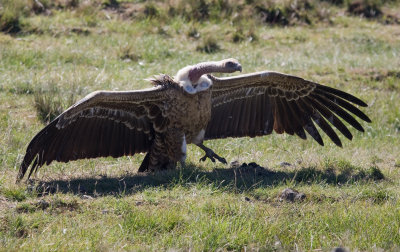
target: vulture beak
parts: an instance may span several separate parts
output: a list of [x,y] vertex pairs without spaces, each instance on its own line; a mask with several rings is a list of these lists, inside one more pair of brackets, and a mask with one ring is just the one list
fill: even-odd
[[242,72],[242,67],[239,63],[236,68],[236,70]]

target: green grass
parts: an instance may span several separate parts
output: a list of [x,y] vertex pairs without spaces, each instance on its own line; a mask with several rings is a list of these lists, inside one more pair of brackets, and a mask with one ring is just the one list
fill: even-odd
[[[97,1],[92,6],[74,2],[42,1],[52,15],[14,8],[24,25],[19,33],[0,32],[0,250],[129,250],[268,250],[295,250],[306,251],[317,249],[328,251],[337,246],[347,247],[351,250],[398,250],[400,246],[400,157],[400,44],[399,25],[382,22],[389,8],[399,10],[398,1],[379,1],[385,14],[369,20],[347,12],[349,1],[313,1],[308,24],[301,19],[284,27],[279,24],[267,25],[253,16],[248,19],[244,8],[235,19],[233,4],[218,18],[214,7],[205,12],[212,21],[204,20],[201,15],[190,20],[186,15],[193,9],[180,6],[176,0],[174,17],[166,20],[162,2],[127,1],[139,6],[139,14],[118,12],[113,1]],[[338,148],[324,136],[324,148],[309,138],[307,142],[292,136],[275,134],[258,138],[224,139],[205,143],[228,161],[243,163],[256,162],[265,168],[240,167],[236,168],[208,162],[198,163],[204,152],[194,146],[188,146],[188,168],[152,174],[136,174],[144,154],[115,159],[105,158],[52,164],[40,168],[33,181],[16,185],[15,178],[27,145],[34,135],[44,126],[48,114],[97,89],[120,90],[138,89],[150,86],[144,79],[160,73],[174,74],[187,64],[236,57],[242,64],[244,73],[271,70],[293,74],[352,93],[366,101],[370,107],[363,109],[374,122],[370,124],[362,123],[366,133],[355,132],[353,142],[343,139],[344,148]],[[306,194],[305,201],[291,203],[279,200],[280,192],[289,187]],[[327,20],[317,17],[321,5],[330,13]],[[298,15],[305,14],[303,5]],[[224,5],[230,1],[218,1]]]

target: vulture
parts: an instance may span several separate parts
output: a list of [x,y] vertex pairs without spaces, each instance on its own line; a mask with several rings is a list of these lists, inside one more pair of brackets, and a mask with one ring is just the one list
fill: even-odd
[[111,156],[116,157],[138,153],[147,153],[137,171],[142,172],[150,172],[174,168],[179,161],[184,166],[187,150],[187,144],[195,144],[206,153],[199,161],[205,161],[208,157],[213,163],[217,160],[226,164],[226,160],[204,145],[202,141],[232,137],[256,137],[270,134],[274,131],[279,134],[286,133],[290,135],[296,135],[303,139],[307,138],[306,132],[321,145],[324,144],[316,125],[337,145],[341,147],[342,143],[332,126],[347,138],[352,140],[352,134],[344,122],[360,131],[365,131],[355,116],[367,122],[372,122],[357,106],[366,107],[366,103],[351,94],[298,77],[277,72],[266,71],[229,77],[214,77],[211,73],[231,73],[242,70],[241,64],[234,58],[217,61],[205,62],[185,67],[177,72],[175,78],[162,74],[151,79],[153,86],[147,89],[126,91],[94,91],[66,110],[41,130],[29,143],[18,173],[17,181],[21,181],[30,166],[29,177],[36,170],[44,164],[48,165],[53,161],[66,162],[79,159]]

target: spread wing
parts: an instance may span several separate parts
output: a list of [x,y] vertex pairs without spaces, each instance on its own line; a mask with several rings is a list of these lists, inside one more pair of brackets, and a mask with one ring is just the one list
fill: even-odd
[[32,162],[29,177],[36,169],[44,164],[49,164],[54,161],[66,162],[79,159],[110,156],[117,157],[148,151],[151,144],[155,131],[162,132],[168,123],[164,104],[174,91],[160,85],[152,88],[136,91],[117,92],[109,91],[97,91],[90,94],[62,113],[38,133],[28,145],[25,156],[20,168],[17,180],[21,180]]
[[341,141],[331,125],[335,126],[344,136],[351,140],[353,135],[339,117],[358,130],[365,131],[354,117],[358,117],[367,122],[372,121],[361,111],[355,105],[366,107],[366,103],[355,97],[345,92],[297,77],[280,73],[267,71],[258,73],[247,74],[233,77],[219,78],[208,75],[213,82],[212,91],[212,117],[205,134],[205,139],[210,139],[247,136],[252,137],[271,134],[273,130],[279,134],[286,132],[291,135],[295,134],[306,140],[306,130],[319,144],[323,145],[323,141],[315,125],[316,124],[323,130],[336,145],[342,146]]

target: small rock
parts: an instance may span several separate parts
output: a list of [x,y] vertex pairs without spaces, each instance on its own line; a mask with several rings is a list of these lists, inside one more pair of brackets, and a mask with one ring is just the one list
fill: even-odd
[[306,195],[290,188],[287,188],[283,190],[279,198],[280,201],[282,201],[284,200],[292,202],[297,201],[301,201],[305,199],[306,197]]
[[245,199],[245,201],[251,202],[251,199],[247,197],[243,198]]
[[292,166],[292,164],[287,162],[281,162],[280,165],[282,167]]
[[107,209],[103,209],[102,212],[102,214],[108,214],[109,212],[109,210]]
[[233,160],[230,164],[230,168],[238,168],[240,166],[238,161],[236,159],[234,162]]
[[50,205],[48,202],[43,199],[40,200],[35,204],[37,208],[39,208],[43,210],[48,208]]
[[307,196],[303,193],[300,193],[296,195],[295,200],[296,201],[303,201],[306,197]]
[[339,247],[335,247],[337,248],[333,248],[332,251],[333,252],[347,252],[349,251],[345,248]]
[[89,195],[82,195],[81,198],[86,200],[90,200],[94,198],[93,197]]

